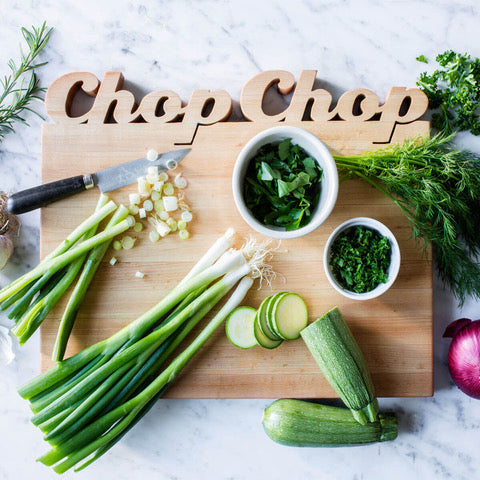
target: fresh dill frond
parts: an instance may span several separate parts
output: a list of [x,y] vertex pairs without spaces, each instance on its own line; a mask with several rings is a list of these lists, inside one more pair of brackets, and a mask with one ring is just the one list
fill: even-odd
[[40,95],[45,89],[40,87],[38,78],[35,71],[46,63],[34,63],[38,56],[49,40],[52,30],[48,28],[45,21],[42,26],[38,28],[32,27],[32,32],[23,27],[21,30],[29,51],[25,54],[20,46],[20,59],[18,63],[11,59],[9,60],[8,65],[11,73],[0,80],[0,142],[6,134],[14,131],[14,123],[19,122],[26,123],[23,117],[24,111],[29,111],[38,115],[30,106],[32,100],[42,100]]
[[457,149],[452,142],[453,135],[438,134],[431,139],[419,138],[411,138],[404,143],[354,156],[335,156],[339,173],[364,179],[392,199],[401,209],[408,218],[414,238],[425,241],[424,247],[431,243],[440,277],[451,289],[462,305],[468,295],[480,299],[480,234],[480,156],[470,151]]

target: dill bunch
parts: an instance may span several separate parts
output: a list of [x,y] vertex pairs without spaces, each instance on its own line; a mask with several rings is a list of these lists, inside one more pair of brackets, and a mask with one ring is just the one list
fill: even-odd
[[440,133],[430,139],[420,138],[411,138],[404,143],[354,156],[334,156],[340,173],[348,177],[358,177],[368,182],[395,202],[408,218],[415,238],[424,242],[425,249],[431,243],[440,277],[449,287],[462,305],[468,295],[480,300],[480,266],[477,262],[480,252],[480,156],[470,151],[456,149],[452,142],[454,134],[448,135]]
[[[36,59],[49,40],[52,30],[47,28],[45,21],[42,26],[38,28],[32,27],[32,32],[23,27],[21,31],[28,48],[26,55],[20,47],[20,60],[17,64],[13,59],[9,59],[8,66],[11,73],[0,80],[0,142],[6,134],[14,131],[14,123],[19,122],[26,123],[22,115],[24,111],[28,111],[39,114],[29,107],[33,100],[43,100],[39,95],[46,89],[40,87],[38,79],[35,70],[47,63],[35,63]],[[24,75],[31,71],[30,76]]]

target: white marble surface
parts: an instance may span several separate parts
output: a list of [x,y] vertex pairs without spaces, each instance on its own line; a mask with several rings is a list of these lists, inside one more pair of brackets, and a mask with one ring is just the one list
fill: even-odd
[[[430,58],[448,47],[480,56],[480,13],[477,1],[312,1],[184,1],[47,1],[29,0],[10,2],[3,0],[0,24],[0,73],[4,73],[7,59],[17,54],[20,26],[39,25],[44,19],[56,29],[42,57],[50,63],[41,72],[42,85],[48,85],[63,73],[84,70],[102,76],[106,70],[121,70],[138,96],[159,88],[172,88],[186,100],[194,88],[224,88],[237,100],[243,84],[258,71],[280,67],[298,74],[301,69],[314,68],[334,93],[361,86],[370,88],[383,98],[391,85],[414,86],[415,78],[424,66],[414,60],[421,52]],[[80,474],[67,473],[64,478],[107,479],[153,478],[166,479],[393,479],[474,479],[479,477],[480,403],[462,394],[450,381],[446,364],[447,342],[440,337],[447,322],[459,316],[480,317],[480,306],[470,299],[460,311],[451,295],[435,280],[434,307],[435,394],[433,398],[381,399],[382,408],[394,408],[399,414],[399,438],[394,442],[350,449],[295,449],[276,445],[265,436],[260,423],[262,410],[269,400],[160,400],[145,420],[132,431],[109,454]],[[33,460],[47,449],[38,431],[29,423],[29,406],[16,394],[16,387],[39,372],[39,339],[37,334],[21,351],[16,347],[17,359],[7,367],[0,366],[0,479],[53,478],[57,475]],[[30,127],[19,125],[15,135],[8,135],[0,145],[0,189],[10,191],[30,187],[40,182],[40,120],[28,115]],[[38,262],[39,213],[25,214],[21,238],[17,242],[15,256],[0,276],[2,286]],[[461,141],[480,152],[480,141],[463,135]]]

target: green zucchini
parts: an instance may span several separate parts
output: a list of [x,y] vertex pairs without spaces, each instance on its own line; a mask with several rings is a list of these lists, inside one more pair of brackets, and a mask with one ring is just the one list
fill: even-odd
[[374,387],[363,355],[350,330],[341,315],[337,307],[336,307],[301,331],[301,335],[312,355],[326,378],[349,409],[357,421],[362,424],[376,420],[378,411],[378,402],[375,396]]
[[397,435],[397,419],[394,413],[383,413],[378,415],[378,420],[364,425],[359,424],[348,409],[318,404],[304,401],[288,399],[281,399],[275,401],[265,409],[262,422],[266,434],[274,441],[284,445],[302,447],[321,447],[352,446],[394,440]]
[[308,324],[308,310],[304,299],[299,295],[295,293],[285,293],[275,300],[271,309],[271,322],[274,327],[274,331],[282,338],[286,340],[294,340],[300,338],[300,333]]
[[273,309],[276,301],[283,296],[287,294],[287,292],[280,292],[272,295],[268,304],[267,303],[266,314],[267,324],[271,331],[280,338],[282,338],[280,334],[276,329],[276,327],[273,320]]
[[252,348],[258,344],[254,334],[254,320],[257,312],[253,307],[243,306],[235,309],[228,317],[226,323],[226,334],[231,343],[235,346],[242,349],[247,349]]
[[273,340],[266,336],[261,330],[258,310],[254,322],[254,335],[256,340],[261,347],[268,349],[273,349],[279,346],[283,341],[282,339],[277,340]]
[[270,302],[275,295],[272,295],[263,300],[263,301],[259,307],[258,311],[259,321],[259,327],[264,336],[268,337],[270,340],[274,340],[276,341],[282,339],[278,335],[273,332],[268,325],[267,320],[267,310]]

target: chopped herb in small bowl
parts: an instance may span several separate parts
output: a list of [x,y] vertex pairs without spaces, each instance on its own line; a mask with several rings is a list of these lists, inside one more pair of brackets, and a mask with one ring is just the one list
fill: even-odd
[[295,238],[309,233],[318,227],[330,214],[335,204],[338,191],[338,175],[333,158],[324,144],[312,133],[296,127],[282,126],[272,128],[260,133],[247,143],[237,159],[232,178],[233,194],[238,209],[245,220],[257,231],[265,235],[280,239]]
[[347,297],[357,299],[368,299],[373,298],[385,292],[393,283],[398,273],[400,262],[400,254],[398,244],[394,236],[386,226],[375,220],[369,218],[359,217],[345,222],[334,231],[327,242],[324,254],[325,272],[333,287]]

